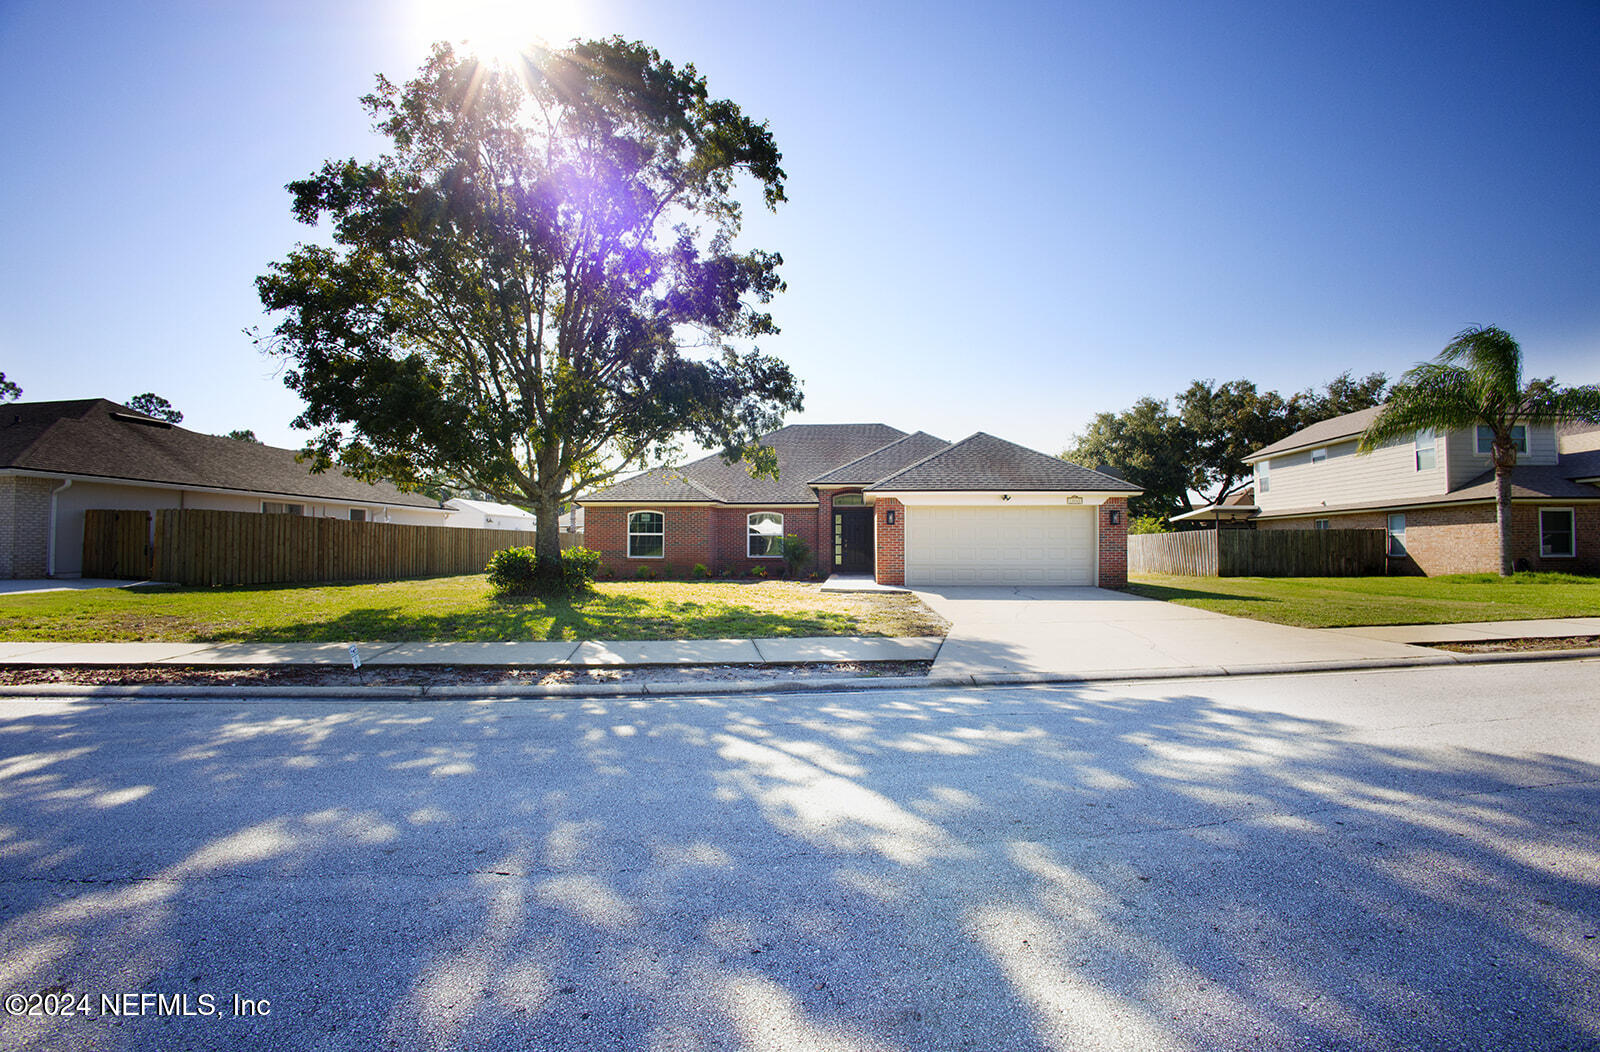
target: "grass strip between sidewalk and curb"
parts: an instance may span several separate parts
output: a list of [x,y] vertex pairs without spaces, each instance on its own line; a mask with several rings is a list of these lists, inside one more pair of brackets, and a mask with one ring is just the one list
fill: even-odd
[[0,686],[0,705],[10,700],[221,700],[238,702],[252,699],[322,701],[347,700],[388,700],[411,701],[458,699],[579,700],[583,698],[701,696],[735,694],[857,693],[866,691],[1044,686],[1256,676],[1278,676],[1349,671],[1372,672],[1463,665],[1600,659],[1600,648],[1476,653],[1446,653],[1416,657],[1178,669],[1120,670],[1106,673],[1056,674],[931,675],[926,677],[799,678],[761,681],[588,684],[560,684],[541,687],[496,685],[335,687],[80,686],[68,684]]

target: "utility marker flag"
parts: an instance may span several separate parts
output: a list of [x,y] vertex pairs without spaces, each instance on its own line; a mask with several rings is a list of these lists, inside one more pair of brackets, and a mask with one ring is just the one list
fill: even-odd
[[351,657],[352,665],[354,670],[359,670],[362,664],[357,645],[351,644],[348,649]]

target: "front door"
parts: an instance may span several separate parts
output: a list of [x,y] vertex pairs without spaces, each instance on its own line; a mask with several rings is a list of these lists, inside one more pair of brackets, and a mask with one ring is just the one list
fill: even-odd
[[869,507],[837,508],[833,511],[833,570],[839,573],[872,573],[874,568],[873,549],[873,509]]

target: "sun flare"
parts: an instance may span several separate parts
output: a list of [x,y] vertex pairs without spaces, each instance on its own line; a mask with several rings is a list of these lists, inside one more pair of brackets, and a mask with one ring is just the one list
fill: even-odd
[[414,0],[413,22],[422,43],[440,40],[466,44],[478,57],[509,64],[535,44],[561,45],[583,32],[577,0]]

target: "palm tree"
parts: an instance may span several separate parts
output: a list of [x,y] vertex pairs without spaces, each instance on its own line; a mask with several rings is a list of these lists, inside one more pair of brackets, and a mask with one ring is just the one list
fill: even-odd
[[1421,430],[1445,431],[1486,426],[1493,436],[1492,454],[1495,476],[1501,576],[1510,576],[1514,572],[1511,551],[1511,477],[1517,455],[1511,428],[1569,420],[1600,422],[1600,386],[1560,388],[1551,377],[1522,383],[1522,349],[1510,334],[1494,325],[1463,329],[1433,360],[1419,364],[1403,376],[1362,438],[1357,452],[1369,453],[1382,443]]

